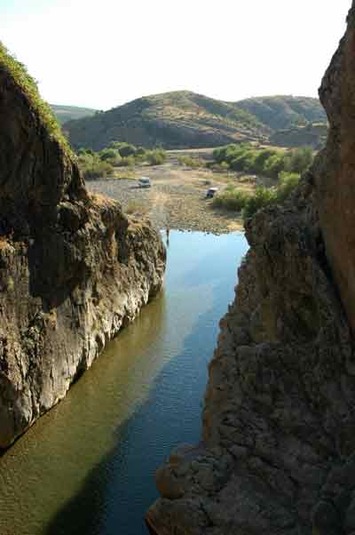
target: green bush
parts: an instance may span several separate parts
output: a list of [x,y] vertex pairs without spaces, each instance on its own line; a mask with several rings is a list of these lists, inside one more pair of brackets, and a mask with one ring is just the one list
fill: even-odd
[[137,147],[131,144],[124,142],[120,142],[122,143],[117,143],[117,148],[120,155],[123,158],[135,155],[137,151]]
[[199,158],[188,156],[180,156],[178,159],[179,164],[182,165],[193,168],[205,167],[205,163]]
[[277,198],[279,202],[287,198],[289,195],[295,188],[298,184],[300,180],[300,173],[291,173],[286,171],[282,171],[279,176],[279,184],[277,188]]
[[77,154],[78,156],[90,154],[90,155],[94,155],[95,153],[92,149],[88,148],[84,148],[82,147],[78,150]]
[[280,152],[281,153],[275,153],[270,156],[265,160],[263,172],[265,176],[277,179],[279,174],[285,167],[285,158],[284,154]]
[[269,157],[273,156],[274,152],[272,149],[260,149],[257,154],[255,159],[254,162],[255,173],[258,174],[263,174],[265,166],[265,164]]
[[146,162],[152,165],[160,165],[166,161],[166,152],[160,148],[148,150],[141,147],[137,147],[131,144],[124,142],[119,142],[115,141],[110,143],[109,147],[104,149],[100,153],[101,159],[109,162],[115,166],[132,166],[141,163]]
[[113,148],[105,148],[99,152],[99,156],[102,161],[105,161],[109,163],[113,166],[117,166],[119,165],[122,158],[117,150]]
[[154,150],[150,150],[146,151],[144,159],[151,165],[159,165],[163,164],[166,160],[166,154],[164,150],[162,149],[152,149]]
[[256,213],[259,209],[276,202],[277,198],[277,193],[275,188],[270,188],[260,187],[256,189],[254,194],[250,196],[245,205],[243,211],[243,218],[245,219],[250,217]]
[[79,167],[83,175],[86,180],[91,180],[101,178],[105,178],[113,174],[114,170],[112,166],[109,162],[101,160],[98,153],[86,152],[80,152],[78,156],[78,161]]
[[280,176],[279,183],[277,187],[268,188],[264,187],[258,187],[254,193],[247,193],[237,189],[233,186],[229,186],[225,190],[214,197],[212,202],[212,206],[218,208],[223,208],[227,210],[238,212],[242,212],[243,219],[250,218],[261,208],[284,201],[296,187],[300,179],[300,175],[296,173],[282,172]]
[[313,150],[309,147],[300,147],[302,148],[297,148],[290,151],[288,153],[286,156],[285,166],[286,170],[293,173],[297,173],[301,174],[310,166],[313,160]]
[[119,161],[117,165],[120,166],[126,167],[130,167],[134,166],[136,162],[134,157],[133,155],[129,155],[129,156],[122,157],[120,161]]
[[248,200],[249,200],[250,194],[233,188],[227,188],[225,191],[219,194],[215,195],[212,201],[212,206],[218,208],[223,208],[228,210],[240,212],[245,206]]
[[303,173],[313,161],[313,150],[307,147],[288,150],[288,149],[261,148],[249,143],[241,143],[239,144],[232,144],[218,148],[213,151],[213,156],[216,163],[220,165],[227,165],[232,169],[236,171],[250,173],[272,178],[276,180],[281,172],[286,171],[294,173]]
[[222,161],[220,165],[221,169],[224,170],[229,170],[230,168],[229,164],[227,163],[229,162],[223,161]]

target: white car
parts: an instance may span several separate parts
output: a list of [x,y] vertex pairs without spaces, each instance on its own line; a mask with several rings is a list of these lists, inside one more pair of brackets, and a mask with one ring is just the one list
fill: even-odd
[[206,198],[210,198],[215,197],[213,196],[217,193],[218,189],[217,187],[212,187],[208,189],[206,193]]
[[152,187],[151,186],[151,181],[149,177],[140,177],[138,181],[138,186],[142,188]]

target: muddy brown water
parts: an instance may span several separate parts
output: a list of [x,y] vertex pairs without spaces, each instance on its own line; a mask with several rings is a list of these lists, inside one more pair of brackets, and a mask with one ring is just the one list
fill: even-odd
[[197,232],[170,231],[166,280],[162,293],[144,309],[134,323],[121,332],[89,370],[72,388],[65,400],[44,416],[0,458],[0,535],[73,535],[146,535],[143,517],[145,511],[157,496],[153,475],[156,468],[177,444],[198,442],[201,430],[201,408],[207,377],[207,365],[213,353],[218,332],[218,322],[233,298],[237,267],[246,251],[247,245],[243,233],[224,234],[219,236]]

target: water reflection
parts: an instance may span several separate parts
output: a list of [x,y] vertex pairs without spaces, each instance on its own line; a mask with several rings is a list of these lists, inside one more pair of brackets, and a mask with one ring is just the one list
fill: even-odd
[[207,363],[213,353],[219,320],[233,294],[236,266],[247,248],[243,235],[216,236],[171,231],[165,291],[144,309],[135,323],[124,330],[73,388],[67,398],[43,418],[0,459],[0,535],[66,534],[139,535],[146,532],[142,521],[144,511],[156,495],[152,475],[155,468],[174,445],[181,441],[193,442],[199,436],[201,403],[206,380]]
[[[147,306],[135,323],[122,332],[109,346],[105,353],[81,379],[74,387],[66,399],[36,423],[0,460],[0,533],[36,533],[58,508],[62,504],[79,490],[87,474],[88,468],[99,462],[115,443],[115,431],[129,418],[148,395],[149,385],[165,361],[158,349],[159,337],[164,330],[165,308],[165,297],[163,292],[159,297]],[[26,527],[29,520],[31,525]]]

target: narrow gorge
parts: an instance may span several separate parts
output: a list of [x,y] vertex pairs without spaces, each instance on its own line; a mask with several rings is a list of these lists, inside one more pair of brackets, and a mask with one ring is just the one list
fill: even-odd
[[42,414],[64,397],[72,383],[89,367],[108,341],[115,336],[122,326],[133,320],[141,308],[161,287],[165,266],[165,250],[159,235],[150,224],[125,217],[118,203],[101,196],[88,195],[74,157],[46,105],[40,100],[35,85],[22,66],[8,55],[6,49],[0,44],[0,344],[0,448],[6,448]]
[[245,226],[250,249],[240,268],[235,300],[222,320],[217,348],[209,367],[209,378],[203,413],[203,435],[199,444],[177,448],[155,476],[161,497],[148,511],[146,519],[152,534],[159,535],[224,535],[228,533],[250,535],[265,533],[269,535],[335,535],[355,533],[355,360],[353,334],[355,322],[355,1],[348,16],[348,28],[322,80],[320,97],[330,124],[327,144],[303,179],[299,188],[285,204],[262,210]]

